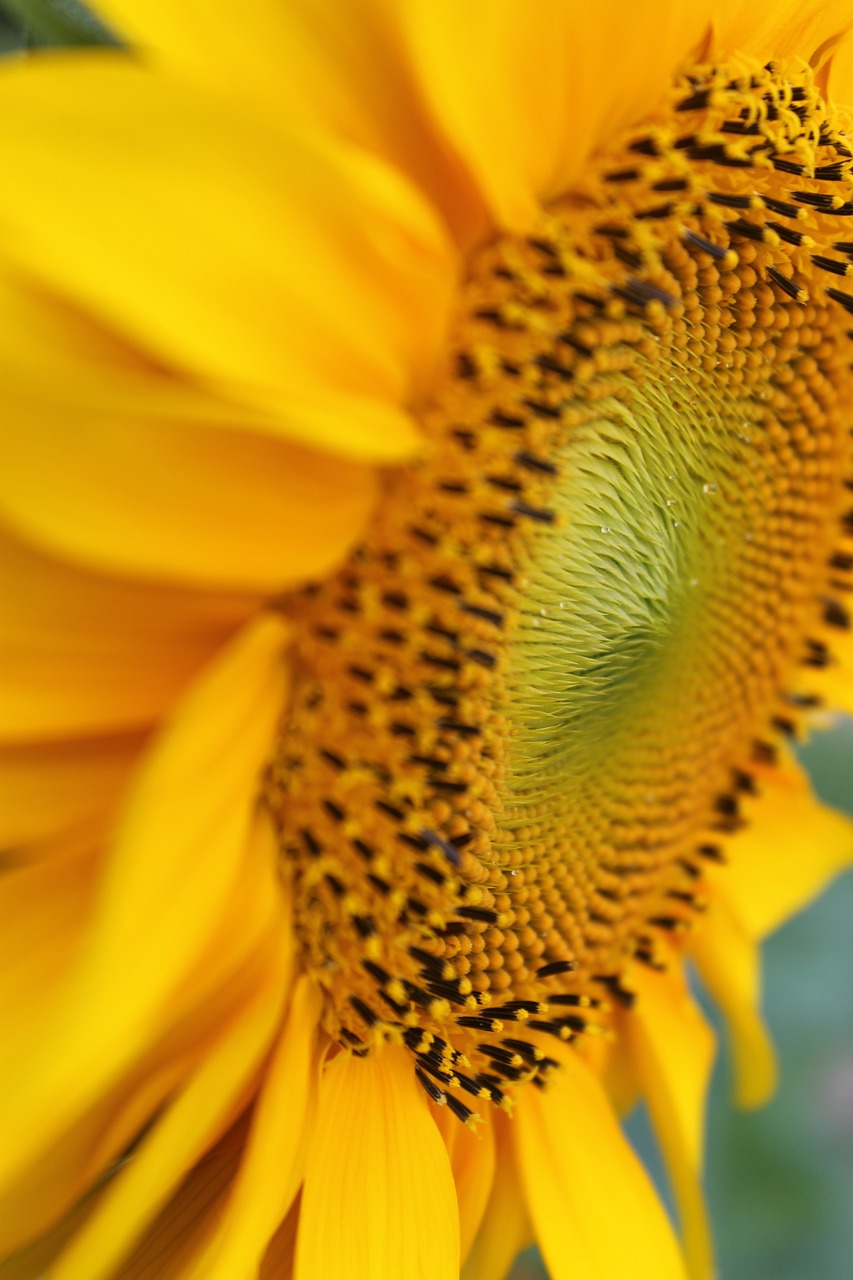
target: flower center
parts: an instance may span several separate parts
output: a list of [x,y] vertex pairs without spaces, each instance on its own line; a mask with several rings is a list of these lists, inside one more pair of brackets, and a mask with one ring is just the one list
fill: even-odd
[[458,1091],[506,1105],[508,1086],[548,1071],[542,1033],[568,1041],[608,1025],[608,999],[631,999],[621,982],[630,960],[659,964],[661,938],[686,931],[700,905],[703,868],[740,824],[740,793],[755,790],[755,764],[772,762],[776,738],[795,729],[805,670],[828,660],[831,629],[848,623],[837,593],[850,583],[851,557],[843,547],[843,479],[849,468],[850,348],[845,326],[853,298],[835,286],[853,270],[853,244],[842,239],[853,156],[805,70],[787,79],[773,69],[696,68],[677,81],[657,117],[596,156],[582,187],[551,206],[528,236],[501,236],[475,254],[460,294],[446,368],[420,413],[427,447],[417,464],[386,476],[384,497],[362,544],[337,575],[286,602],[296,627],[293,700],[267,790],[295,894],[296,927],[306,963],[327,992],[326,1029],[359,1053],[386,1036],[407,1044],[429,1096],[470,1119]]

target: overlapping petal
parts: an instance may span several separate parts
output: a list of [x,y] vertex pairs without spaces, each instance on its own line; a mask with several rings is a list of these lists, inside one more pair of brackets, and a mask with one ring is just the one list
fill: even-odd
[[[267,824],[254,819],[256,779],[282,706],[284,678],[282,626],[269,617],[252,627],[192,691],[141,772],[101,879],[84,893],[72,964],[58,983],[19,985],[30,1002],[26,1014],[32,1034],[2,1046],[5,1143],[2,1158],[6,1196],[2,1221],[25,1234],[29,1208],[42,1215],[62,1210],[128,1141],[204,1052],[216,1026],[233,1019],[271,968],[277,972],[277,1000],[285,997],[292,946],[286,904],[276,877],[274,848]],[[21,960],[27,966],[38,964],[39,950],[26,947]]]
[[764,771],[760,777],[761,797],[751,813],[749,824],[731,845],[729,862],[718,872],[718,892],[751,938],[760,939],[815,897],[838,872],[853,862],[853,820],[816,800],[805,772],[789,755],[777,767]]
[[512,1122],[501,1113],[491,1118],[494,1147],[494,1167],[490,1193],[477,1234],[467,1255],[462,1273],[463,1280],[489,1280],[506,1275],[514,1259],[534,1239],[534,1231],[527,1210],[513,1142]]
[[848,41],[853,30],[853,15],[845,0],[809,0],[805,3],[800,0],[723,0],[715,6],[714,23],[715,49],[723,54],[742,53],[762,60],[791,58],[805,60],[817,71]]
[[635,1010],[624,1019],[625,1047],[633,1058],[656,1133],[668,1167],[679,1210],[689,1271],[694,1280],[711,1280],[715,1273],[713,1256],[701,1182],[701,1172],[704,1144],[704,1112],[715,1048],[714,1035],[688,991],[678,967],[665,974],[638,968],[629,981],[638,998]]
[[90,573],[37,551],[0,527],[0,576],[4,585],[4,606],[0,614],[0,651],[5,679],[0,700],[0,740],[13,743],[136,732],[161,719],[196,673],[258,605],[257,597],[244,593],[191,591],[154,583],[132,584],[118,577]]
[[0,158],[19,178],[5,194],[0,215],[8,263],[107,321],[161,361],[264,420],[269,432],[362,459],[400,459],[416,448],[417,430],[401,406],[432,367],[445,323],[455,263],[437,217],[406,180],[378,157],[315,136],[297,135],[254,113],[163,77],[150,76],[126,55],[102,52],[73,58],[58,56],[3,74],[0,105],[5,121]]
[[650,1181],[622,1134],[605,1093],[594,1074],[576,1053],[562,1054],[562,1066],[546,1095],[530,1090],[516,1117],[517,1149],[528,1208],[545,1261],[554,1280],[575,1280],[580,1275],[591,1280],[623,1280],[627,1275],[640,1280],[683,1280],[685,1272],[675,1236]]
[[0,866],[9,867],[43,856],[54,841],[76,830],[95,824],[91,834],[96,835],[99,821],[104,831],[142,751],[145,736],[132,734],[83,739],[70,744],[66,742],[38,743],[0,747]]
[[776,1081],[776,1063],[774,1049],[761,1015],[761,990],[760,953],[757,945],[731,911],[723,899],[712,906],[707,919],[691,944],[691,956],[697,967],[703,984],[724,1016],[730,1037],[735,1077],[735,1098],[739,1105],[746,1107],[762,1106],[772,1094]]
[[363,1061],[341,1053],[324,1071],[320,1087],[317,1123],[308,1157],[298,1231],[295,1280],[312,1280],[316,1277],[346,1275],[354,1280],[372,1280],[381,1275],[407,1280],[455,1280],[459,1273],[459,1223],[454,1184],[447,1152],[412,1071],[407,1052],[389,1047]]
[[433,1119],[442,1135],[450,1159],[452,1175],[456,1189],[460,1227],[460,1255],[464,1264],[480,1227],[491,1193],[496,1170],[495,1118],[490,1116],[487,1123],[476,1131],[462,1125],[447,1106],[432,1109]]
[[[273,590],[327,570],[360,533],[374,496],[373,468],[272,436],[248,412],[180,377],[55,294],[0,272],[0,305],[9,333],[0,350],[0,371],[6,406],[4,465],[0,481],[0,512],[20,536],[58,556],[73,559],[107,573],[245,591]],[[72,457],[66,448],[71,435],[75,441]]]
[[414,72],[428,93],[432,112],[474,176],[495,221],[506,228],[525,229],[541,203],[566,191],[581,175],[583,163],[606,134],[653,110],[677,66],[699,45],[708,30],[712,9],[710,4],[684,5],[666,0],[631,7],[611,0],[590,8],[557,0],[541,0],[534,13],[510,0],[497,0],[489,4],[437,5],[429,0],[415,0],[404,8],[401,21]]

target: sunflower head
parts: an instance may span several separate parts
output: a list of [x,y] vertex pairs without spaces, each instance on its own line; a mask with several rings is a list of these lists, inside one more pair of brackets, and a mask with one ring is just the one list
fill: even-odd
[[297,625],[294,697],[267,792],[296,894],[296,924],[307,962],[327,993],[326,1027],[342,1046],[361,1054],[383,1038],[408,1046],[428,1096],[470,1119],[470,1096],[508,1106],[507,1086],[544,1078],[552,1064],[541,1035],[571,1042],[609,1028],[612,1000],[631,1001],[624,975],[634,959],[661,968],[673,943],[682,944],[706,903],[705,866],[718,861],[805,696],[803,669],[824,652],[826,628],[847,626],[841,580],[851,378],[843,293],[830,282],[853,273],[853,248],[841,240],[852,154],[809,69],[701,64],[678,75],[652,118],[614,137],[590,162],[582,186],[549,205],[525,234],[499,234],[470,257],[441,374],[418,412],[426,443],[418,463],[388,476],[377,516],[341,571],[282,605]]
[[[700,1184],[703,1108],[714,1042],[684,978],[691,958],[730,1022],[744,1100],[758,1102],[772,1085],[773,1056],[759,1016],[756,942],[851,856],[850,824],[816,803],[788,745],[851,697],[853,134],[841,100],[853,99],[848,6],[603,4],[593,13],[565,0],[471,4],[251,0],[237,30],[229,6],[107,0],[99,8],[130,47],[28,58],[0,73],[4,165],[14,179],[0,197],[0,378],[10,406],[8,465],[0,475],[1,557],[17,584],[0,613],[18,681],[1,717],[0,779],[14,795],[0,895],[4,1017],[0,1087],[11,1134],[0,1158],[2,1276],[81,1280],[301,1280],[496,1279],[535,1235],[556,1280],[714,1274]],[[618,1115],[640,1097],[647,1103],[678,1199],[681,1243],[621,1133]]]

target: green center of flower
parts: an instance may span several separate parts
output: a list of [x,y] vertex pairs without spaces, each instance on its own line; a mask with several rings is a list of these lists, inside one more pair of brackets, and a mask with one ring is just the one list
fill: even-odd
[[385,1037],[407,1044],[428,1094],[469,1120],[458,1091],[505,1105],[513,1084],[548,1071],[543,1035],[571,1040],[608,1026],[607,998],[631,999],[622,982],[630,962],[661,963],[661,942],[688,929],[701,903],[703,865],[740,824],[740,793],[755,790],[754,765],[772,760],[774,738],[795,726],[804,670],[827,660],[830,629],[848,622],[837,593],[850,568],[837,548],[849,459],[850,353],[844,315],[853,301],[831,281],[850,272],[853,246],[842,239],[851,156],[806,73],[787,81],[768,68],[737,78],[724,69],[699,67],[677,83],[658,117],[596,157],[583,188],[551,207],[526,237],[499,237],[476,254],[461,294],[446,367],[420,415],[427,444],[419,464],[387,476],[384,497],[363,542],[338,574],[288,602],[296,628],[294,698],[269,783],[305,961],[327,993],[326,1029],[358,1053]]

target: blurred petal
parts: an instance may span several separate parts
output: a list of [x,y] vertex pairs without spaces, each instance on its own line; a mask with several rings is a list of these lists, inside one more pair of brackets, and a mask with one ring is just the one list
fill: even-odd
[[805,60],[817,71],[853,28],[853,13],[845,0],[724,0],[714,14],[715,42],[721,53],[746,53],[762,61],[790,58]]
[[526,1208],[511,1135],[512,1122],[503,1114],[497,1113],[491,1118],[490,1127],[494,1134],[494,1171],[489,1198],[479,1229],[463,1267],[462,1280],[492,1280],[506,1275],[515,1257],[533,1241],[533,1230]]
[[529,1088],[520,1102],[513,1126],[527,1205],[547,1267],[554,1280],[623,1280],[629,1276],[642,1280],[683,1280],[685,1274],[677,1242],[650,1180],[623,1135],[599,1081],[577,1054],[567,1053],[546,1094]]
[[409,1053],[387,1046],[364,1061],[342,1052],[327,1066],[321,1079],[317,1123],[308,1156],[297,1243],[295,1280],[345,1276],[350,1280],[374,1280],[381,1275],[400,1280],[457,1280],[459,1273],[459,1225],[454,1185],[447,1153],[414,1074]]
[[75,735],[122,733],[158,721],[201,667],[257,605],[256,598],[245,595],[196,592],[146,584],[134,586],[120,580],[89,573],[47,557],[15,540],[0,526],[0,576],[4,585],[4,606],[0,614],[0,657],[6,678],[0,698],[0,740],[19,742]]
[[210,1153],[205,1155],[186,1177],[178,1189],[148,1229],[137,1246],[122,1264],[119,1272],[120,1280],[178,1280],[188,1267],[194,1266],[217,1229],[241,1159],[245,1125],[239,1121]]
[[593,8],[558,0],[540,0],[533,22],[528,10],[511,0],[493,0],[488,4],[436,4],[434,0],[416,0],[404,10],[401,24],[408,52],[432,112],[470,170],[497,223],[519,230],[528,227],[541,201],[563,194],[580,175],[585,161],[604,136],[652,110],[677,67],[702,40],[711,18],[711,4],[686,5],[666,0],[627,7],[621,0],[604,0]]
[[[262,618],[242,636],[192,690],[140,771],[86,929],[85,944],[56,996],[56,1012],[40,1019],[35,1045],[23,1060],[15,1053],[4,1070],[0,1095],[8,1109],[8,1141],[0,1157],[11,1186],[23,1195],[27,1184],[15,1170],[31,1166],[37,1184],[50,1176],[44,1148],[62,1164],[59,1135],[99,1148],[101,1160],[109,1159],[110,1147],[133,1136],[127,1105],[141,1126],[157,1102],[157,1080],[190,1051],[203,1052],[205,1008],[219,1018],[242,989],[235,976],[253,962],[276,967],[281,981],[282,950],[290,957],[292,945],[271,831],[266,820],[253,825],[259,775],[284,701],[283,628],[274,618]],[[90,1151],[89,1159],[65,1160],[61,1178],[97,1159]],[[120,1114],[120,1122],[104,1121],[104,1107]],[[140,1101],[124,1104],[139,1089]]]
[[[18,175],[0,201],[8,261],[83,305],[167,361],[234,402],[266,411],[269,430],[314,446],[361,458],[395,460],[408,456],[419,441],[413,424],[400,407],[432,364],[444,330],[455,265],[435,214],[404,179],[378,158],[332,142],[282,133],[261,116],[163,77],[149,76],[127,56],[104,53],[42,59],[5,72],[0,82],[0,104],[5,126],[0,145],[0,161]],[[52,215],[61,201],[62,219]]]
[[301,1194],[299,1194],[287,1216],[277,1230],[264,1256],[258,1275],[258,1280],[291,1280],[295,1270],[295,1253],[301,1203]]
[[52,1280],[101,1280],[112,1275],[116,1262],[125,1255],[196,1162],[218,1138],[253,1077],[269,1045],[279,1017],[284,993],[280,973],[271,972],[266,983],[233,1023],[223,1026],[219,1043],[207,1053],[199,1070],[159,1119],[126,1164],[113,1179],[95,1211],[52,1271]]
[[180,380],[61,299],[0,274],[0,309],[7,327],[0,353],[0,374],[7,412],[3,471],[0,475],[0,507],[7,522],[34,543],[107,572],[263,590],[326,571],[359,533],[374,496],[373,469],[251,430],[253,417]]
[[[810,682],[815,690],[821,697],[828,708],[844,712],[849,715],[853,715],[853,629],[848,631],[838,632],[827,638],[833,661],[825,669],[812,673]],[[853,55],[851,61],[851,91],[849,100],[853,103]]]
[[201,1280],[249,1280],[256,1275],[263,1256],[280,1223],[284,1220],[302,1183],[308,1138],[313,1127],[316,1101],[316,1035],[321,1008],[319,990],[308,977],[300,977],[294,987],[286,1023],[265,1074],[264,1084],[255,1108],[246,1151],[227,1205],[223,1208],[221,1226],[201,1261],[195,1264],[192,1274]]
[[[22,413],[6,438],[4,477],[0,483],[0,506],[7,521],[31,542],[107,573],[250,591],[275,590],[325,573],[342,557],[361,532],[375,498],[374,471],[279,439],[215,428],[83,416],[78,423],[69,413]],[[61,441],[73,427],[76,446],[70,458]]]
[[691,942],[690,955],[696,964],[703,983],[725,1017],[731,1040],[735,1077],[735,1100],[741,1107],[756,1107],[763,1105],[772,1094],[776,1081],[776,1067],[774,1050],[760,1013],[760,953],[758,947],[736,919],[721,897],[714,904]]
[[18,847],[49,840],[95,818],[107,819],[114,809],[142,749],[144,738],[136,733],[113,737],[85,739],[72,742],[32,744],[10,747],[0,745],[0,866],[14,864],[22,853]]
[[351,0],[343,6],[332,0],[292,0],[286,5],[254,0],[241,9],[241,23],[235,25],[228,7],[206,3],[137,5],[127,0],[104,0],[97,7],[153,61],[194,82],[260,102],[262,109],[288,122],[351,140],[388,160],[415,182],[440,209],[462,243],[469,243],[484,230],[484,210],[470,180],[430,112],[424,88],[413,75],[402,27],[407,19],[399,6],[387,0]]
[[162,67],[213,84],[232,81],[255,85],[259,79],[275,81],[281,74],[281,60],[285,27],[284,7],[271,0],[241,0],[240,21],[235,22],[233,8],[219,0],[183,0],[178,4],[163,0],[147,0],[143,6],[130,0],[94,0],[91,6],[125,42],[139,46],[143,55]]
[[18,1053],[28,1043],[53,1003],[64,976],[78,959],[84,927],[90,909],[98,868],[99,847],[82,834],[65,835],[51,850],[50,858],[6,870],[0,877],[0,1016],[7,1046],[14,1044]]
[[464,1262],[477,1234],[490,1196],[495,1170],[495,1152],[494,1123],[497,1113],[487,1116],[483,1125],[474,1130],[460,1123],[448,1107],[432,1107],[431,1113],[445,1143],[450,1160],[457,1196],[460,1225],[460,1256]]
[[832,877],[853,861],[853,820],[823,804],[814,797],[806,773],[790,755],[779,766],[763,771],[760,778],[761,798],[751,809],[749,824],[729,845],[730,862],[717,873],[722,894],[748,934],[756,939],[766,935],[814,898]]
[[680,971],[675,970],[662,974],[637,966],[628,984],[637,995],[636,1007],[623,1019],[628,1049],[635,1063],[657,1137],[668,1168],[679,1209],[689,1274],[695,1280],[711,1280],[715,1273],[711,1241],[701,1182],[705,1108],[715,1049],[714,1034],[689,993]]

